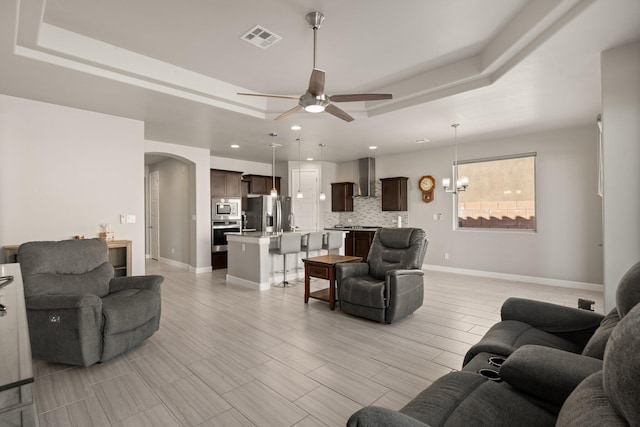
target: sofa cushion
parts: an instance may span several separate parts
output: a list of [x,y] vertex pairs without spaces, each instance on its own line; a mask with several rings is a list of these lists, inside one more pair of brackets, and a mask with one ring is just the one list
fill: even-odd
[[636,305],[620,322],[612,333],[606,348],[604,361],[603,376],[603,386],[608,398],[615,410],[625,418],[630,424],[635,425],[640,422],[640,323],[640,305]]
[[553,426],[555,422],[555,417],[511,390],[504,383],[495,383],[476,373],[464,372],[455,372],[446,375],[437,380],[399,411],[426,424],[434,426],[454,426],[475,425],[498,426],[513,426],[515,419],[519,425],[536,426]]
[[616,290],[616,305],[621,319],[638,304],[640,303],[640,262],[638,262],[627,271],[620,281]]
[[608,340],[615,326],[619,323],[620,317],[616,308],[614,308],[605,317],[596,331],[589,340],[581,353],[586,356],[597,358],[602,360],[604,357],[605,348]]
[[148,321],[160,312],[160,295],[147,290],[137,289],[128,289],[112,293],[102,299],[103,304],[104,328],[104,335],[111,335],[128,331],[134,329]]
[[557,427],[570,426],[616,427],[629,426],[616,412],[609,403],[602,386],[602,370],[586,378],[572,393],[567,399],[562,407],[558,416]]

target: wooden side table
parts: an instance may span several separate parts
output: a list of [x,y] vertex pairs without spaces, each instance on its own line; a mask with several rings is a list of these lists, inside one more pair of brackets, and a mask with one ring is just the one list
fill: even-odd
[[[320,299],[328,302],[331,310],[335,310],[335,264],[345,262],[358,262],[362,261],[362,257],[335,255],[331,254],[322,256],[314,257],[303,259],[305,270],[305,303],[308,303],[309,298]],[[310,277],[325,279],[329,281],[329,287],[312,293],[310,291]]]

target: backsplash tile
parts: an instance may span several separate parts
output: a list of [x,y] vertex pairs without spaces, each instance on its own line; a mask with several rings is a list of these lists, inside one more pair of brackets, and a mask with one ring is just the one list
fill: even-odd
[[398,217],[401,217],[402,227],[409,227],[409,215],[408,211],[381,211],[382,197],[381,199],[382,186],[381,182],[377,180],[375,191],[378,196],[370,198],[358,197],[354,198],[354,212],[325,212],[324,217],[324,226],[329,229],[337,224],[346,225],[393,227],[397,226]]

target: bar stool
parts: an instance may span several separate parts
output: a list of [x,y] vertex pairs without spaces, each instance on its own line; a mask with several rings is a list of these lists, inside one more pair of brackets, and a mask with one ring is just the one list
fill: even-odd
[[325,235],[324,242],[321,248],[327,250],[327,254],[329,254],[331,250],[335,249],[339,249],[343,244],[343,233],[338,231],[328,231]]
[[286,280],[287,269],[286,264],[287,254],[298,254],[301,250],[301,234],[295,233],[284,233],[280,235],[278,247],[270,250],[271,253],[279,255],[283,255],[283,280],[281,284],[273,286],[281,287],[294,286]]
[[324,232],[311,232],[307,234],[306,233],[305,238],[306,242],[302,244],[302,250],[306,252],[306,258],[309,258],[310,251],[318,251],[323,248],[324,240]]

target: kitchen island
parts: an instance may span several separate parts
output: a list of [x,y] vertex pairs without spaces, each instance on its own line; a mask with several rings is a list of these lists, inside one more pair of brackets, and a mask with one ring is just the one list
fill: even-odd
[[[256,231],[258,232],[227,233],[228,248],[227,283],[245,286],[253,289],[262,290],[268,289],[274,284],[281,282],[283,278],[283,255],[271,254],[270,249],[278,247],[280,233],[271,233]],[[293,254],[287,255],[289,270],[286,277],[291,280],[304,277],[304,270],[301,260],[306,256],[306,252],[300,252],[297,256],[295,271],[292,265]],[[344,247],[331,251],[337,254],[344,254]],[[295,232],[303,239],[305,232]],[[310,256],[321,255],[317,252],[310,252]],[[294,232],[283,232],[289,234]]]

